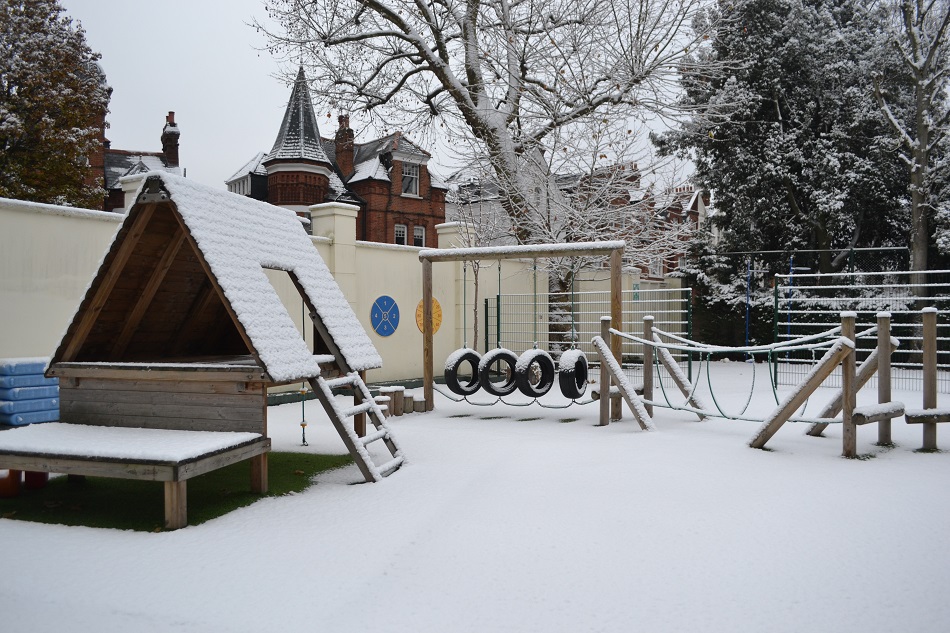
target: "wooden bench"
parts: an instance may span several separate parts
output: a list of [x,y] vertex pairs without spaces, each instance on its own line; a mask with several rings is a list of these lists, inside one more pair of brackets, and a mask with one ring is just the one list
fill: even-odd
[[251,458],[251,490],[257,493],[266,493],[268,488],[266,454],[271,450],[271,440],[256,433],[169,430],[109,427],[66,423],[50,423],[14,429],[0,433],[0,468],[74,475],[156,481],[164,481],[165,526],[168,530],[187,526],[187,480],[191,478]]

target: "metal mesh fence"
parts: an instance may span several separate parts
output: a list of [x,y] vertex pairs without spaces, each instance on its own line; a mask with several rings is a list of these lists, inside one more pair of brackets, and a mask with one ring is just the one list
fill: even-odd
[[[596,379],[599,371],[596,352],[589,341],[600,333],[600,317],[610,314],[610,291],[569,293],[505,294],[485,299],[485,316],[484,341],[486,350],[501,346],[519,354],[536,346],[550,351],[555,358],[573,345],[583,351],[591,364],[591,378]],[[691,333],[691,289],[638,289],[622,293],[623,329],[641,336],[644,316],[654,316],[654,328],[688,337]],[[631,341],[624,341],[622,346],[623,368],[633,384],[642,384],[642,345]],[[682,353],[674,356],[688,376],[692,376],[691,358]],[[661,371],[666,386],[674,387],[671,380]]]
[[[902,342],[892,358],[892,384],[895,389],[922,390],[922,342],[920,310],[925,307],[937,307],[938,392],[950,394],[950,271],[891,272],[777,275],[774,293],[774,328],[776,342],[819,332],[840,324],[840,311],[856,312],[858,332],[875,326],[877,312],[889,312],[891,316],[891,334]],[[816,360],[809,354],[791,352],[775,358],[775,377],[778,384],[792,385],[801,381]],[[865,360],[876,344],[876,337],[858,339],[857,362]],[[836,373],[829,380],[829,384],[840,385],[840,375]],[[873,377],[869,387],[877,382]]]

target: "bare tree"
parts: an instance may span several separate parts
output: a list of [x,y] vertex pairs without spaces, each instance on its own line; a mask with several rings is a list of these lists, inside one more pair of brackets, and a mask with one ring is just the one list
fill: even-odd
[[911,76],[913,93],[909,118],[903,118],[893,100],[881,84],[880,77],[875,83],[875,94],[902,147],[901,159],[907,164],[910,176],[911,214],[911,268],[916,271],[926,270],[928,247],[931,233],[929,219],[936,207],[935,192],[932,187],[937,150],[946,136],[950,122],[950,35],[950,0],[890,0],[893,18],[889,36],[891,43],[899,53],[906,71]]
[[545,217],[547,196],[531,196],[537,189],[554,191],[550,157],[561,149],[560,136],[575,124],[591,120],[625,121],[632,117],[669,116],[677,107],[674,97],[682,74],[718,72],[716,63],[703,63],[691,53],[704,43],[713,26],[711,19],[693,20],[704,13],[705,0],[331,0],[267,0],[268,13],[280,27],[267,33],[272,51],[305,63],[324,96],[339,108],[360,109],[406,131],[439,129],[478,141],[489,158],[519,242],[538,242],[531,217]]

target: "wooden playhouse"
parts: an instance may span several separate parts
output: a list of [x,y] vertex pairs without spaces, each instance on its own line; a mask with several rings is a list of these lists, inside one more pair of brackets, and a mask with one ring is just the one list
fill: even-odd
[[[149,174],[49,364],[46,375],[60,378],[61,422],[0,433],[0,468],[165,481],[165,526],[175,528],[186,525],[186,479],[247,458],[252,461],[252,488],[260,493],[267,490],[267,389],[292,382],[309,381],[368,482],[376,480],[398,468],[403,458],[358,372],[381,366],[381,359],[294,212],[194,183],[168,173]],[[314,352],[310,351],[267,276],[265,268],[290,276],[310,314],[314,330]],[[393,458],[377,468],[364,445],[382,439]],[[345,418],[368,414],[378,430],[359,438]],[[357,406],[342,411],[330,390],[344,385],[353,389]]]

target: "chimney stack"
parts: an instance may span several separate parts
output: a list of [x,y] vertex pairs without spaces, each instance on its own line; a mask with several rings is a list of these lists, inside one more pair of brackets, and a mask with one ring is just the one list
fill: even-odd
[[165,156],[165,160],[168,167],[179,167],[179,144],[180,130],[175,122],[174,111],[169,111],[166,117],[166,123],[161,134],[162,150]]
[[353,130],[349,126],[349,115],[339,115],[338,118],[339,127],[335,136],[335,156],[338,167],[345,181],[352,175],[354,169],[354,157],[355,135]]

